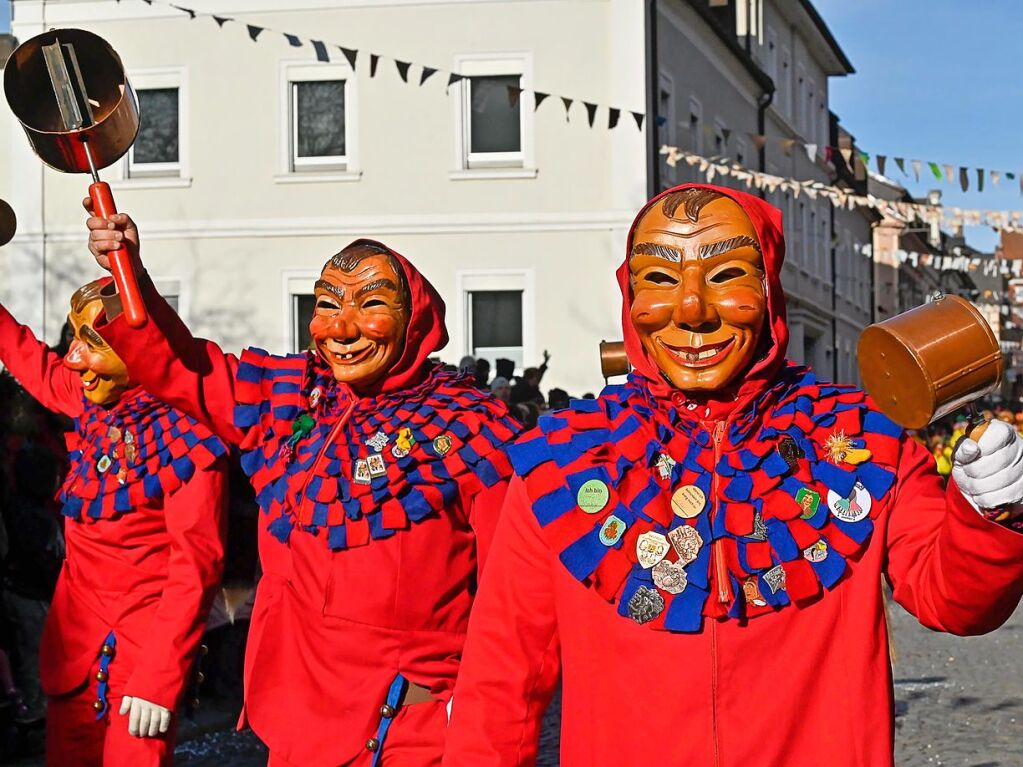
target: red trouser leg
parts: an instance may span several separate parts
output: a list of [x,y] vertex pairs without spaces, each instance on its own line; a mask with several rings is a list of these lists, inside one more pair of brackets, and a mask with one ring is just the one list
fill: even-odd
[[154,738],[131,736],[128,731],[128,715],[120,715],[121,694],[115,681],[119,669],[112,663],[110,668],[112,693],[108,696],[109,708],[105,716],[97,722],[93,705],[97,698],[96,674],[98,662],[89,674],[89,682],[83,689],[64,696],[51,697],[48,702],[46,744],[47,767],[170,767],[173,762],[175,727],[174,720],[168,733]]

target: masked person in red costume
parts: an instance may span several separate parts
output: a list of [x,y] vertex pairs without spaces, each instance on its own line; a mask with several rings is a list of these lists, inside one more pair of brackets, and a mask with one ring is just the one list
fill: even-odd
[[110,278],[83,286],[72,297],[69,318],[75,336],[63,361],[0,306],[0,361],[43,406],[74,419],[75,431],[67,435],[70,469],[59,494],[65,518],[66,559],[53,597],[40,647],[41,685],[49,697],[46,740],[47,764],[55,766],[171,765],[175,732],[174,712],[191,677],[191,670],[223,565],[223,512],[226,502],[226,447],[205,427],[141,390],[94,324],[103,308],[99,294]]
[[[144,275],[139,276],[151,319],[146,329],[135,332],[110,315],[102,331],[144,385],[208,425],[227,442],[238,445],[262,510],[259,544],[263,576],[258,588],[246,653],[244,722],[270,747],[270,765],[388,765],[414,767],[440,764],[450,698],[458,668],[479,566],[484,560],[511,469],[504,451],[519,431],[504,405],[475,389],[471,378],[432,366],[427,358],[447,343],[443,302],[429,282],[401,255],[375,241],[357,240],[328,261],[315,285],[315,309],[310,328],[316,350],[280,358],[250,347],[237,359],[208,341],[194,339]],[[125,243],[137,248],[137,231],[125,215],[110,224],[96,217],[89,220],[91,247],[103,266],[109,249]]]
[[669,190],[646,204],[634,223],[618,279],[624,299],[623,326],[632,372],[626,384],[607,387],[600,397],[548,415],[509,452],[515,470],[470,625],[443,764],[455,767],[533,765],[541,716],[559,677],[562,684],[562,765],[808,766],[822,762],[850,767],[892,765],[893,701],[881,582],[885,575],[897,601],[930,628],[961,634],[989,632],[1011,615],[1023,589],[1023,535],[977,511],[1023,499],[1023,451],[1020,438],[1000,428],[962,446],[955,480],[945,492],[929,455],[851,386],[819,382],[808,369],[786,361],[785,297],[780,282],[783,248],[780,212],[759,199],[728,189],[695,184]]

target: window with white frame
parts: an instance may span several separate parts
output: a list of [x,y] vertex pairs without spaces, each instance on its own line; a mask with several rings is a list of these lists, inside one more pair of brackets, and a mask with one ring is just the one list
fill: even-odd
[[695,98],[690,98],[689,103],[689,113],[688,126],[690,150],[696,154],[703,155],[702,106]]
[[509,168],[526,168],[532,164],[532,109],[523,104],[520,93],[528,87],[530,64],[528,56],[497,58],[465,55],[456,58],[456,71],[464,77],[459,84],[458,115],[459,133],[458,137],[459,161],[462,169]]
[[[659,77],[658,104],[657,109],[657,121],[658,143],[659,147],[666,145],[677,146],[677,128],[673,79],[667,72],[660,72]],[[666,188],[673,186],[677,182],[678,168],[661,163],[662,186]]]
[[285,172],[292,173],[353,170],[355,151],[354,119],[355,79],[349,65],[342,63],[283,62],[282,67],[282,108],[284,123],[282,134],[284,141]]
[[157,277],[153,277],[152,280],[158,292],[167,302],[181,317],[186,319],[187,305],[187,297],[184,293],[181,279]]
[[137,137],[126,155],[124,176],[128,178],[185,177],[187,165],[187,82],[184,68],[146,70],[129,74],[138,100],[140,123]]
[[291,294],[292,352],[297,353],[310,348],[312,343],[309,325],[313,315],[315,304],[315,296],[310,293]]
[[457,289],[461,297],[460,315],[454,324],[461,327],[463,353],[486,359],[494,365],[496,360],[502,358],[512,360],[517,370],[521,370],[532,351],[533,316],[532,301],[533,278],[531,271],[478,270],[460,271],[456,274]]

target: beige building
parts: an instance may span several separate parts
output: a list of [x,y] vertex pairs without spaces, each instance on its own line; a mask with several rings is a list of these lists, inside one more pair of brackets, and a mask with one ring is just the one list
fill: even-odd
[[[446,301],[450,342],[441,355],[451,363],[470,353],[514,359],[519,367],[539,363],[544,348],[553,355],[545,387],[560,386],[577,395],[600,388],[597,342],[620,337],[620,301],[613,274],[622,257],[627,228],[646,195],[647,140],[627,110],[615,130],[607,130],[607,105],[645,112],[644,15],[636,0],[446,0],[299,0],[286,4],[269,0],[192,0],[183,4],[201,13],[195,20],[168,5],[100,0],[15,0],[12,32],[22,41],[50,27],[79,26],[104,36],[122,56],[143,108],[143,129],[130,155],[102,173],[112,184],[119,207],[139,222],[146,264],[163,292],[174,299],[190,328],[234,351],[249,343],[283,353],[304,344],[312,285],[324,260],[356,237],[377,237],[412,259],[435,284]],[[43,169],[5,107],[0,122],[0,194],[20,215],[19,233],[0,258],[0,298],[52,342],[57,339],[71,291],[98,273],[86,252],[81,202],[88,179]],[[509,100],[508,85],[552,93],[534,112],[532,96]],[[331,61],[319,63],[309,39],[324,40]],[[583,100],[598,104],[597,127],[589,127]],[[413,63],[404,83],[392,58]],[[354,69],[338,45],[359,50]],[[245,24],[267,27],[254,43]],[[441,70],[420,85],[424,65]],[[568,123],[561,95],[574,98]],[[464,75],[450,89],[446,70]],[[307,41],[294,48],[280,31]],[[204,12],[234,19],[221,26]],[[381,55],[373,77],[369,52]]]

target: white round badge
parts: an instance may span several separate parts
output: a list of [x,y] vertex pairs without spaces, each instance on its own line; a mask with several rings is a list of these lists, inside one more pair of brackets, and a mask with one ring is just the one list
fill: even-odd
[[857,482],[853,489],[846,498],[831,490],[828,491],[827,502],[830,511],[838,519],[845,522],[857,522],[867,517],[871,511],[872,500],[867,490],[861,483]]

